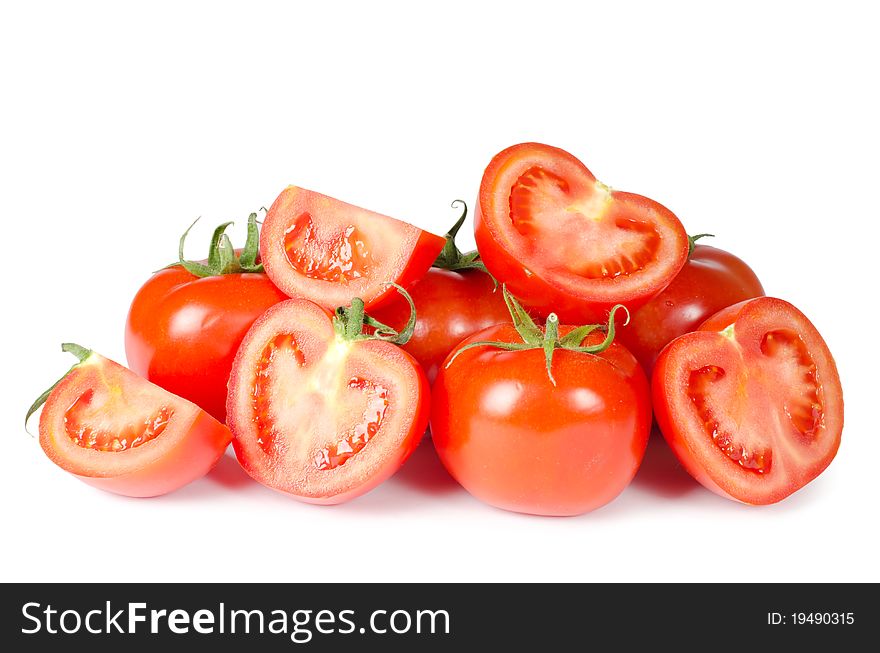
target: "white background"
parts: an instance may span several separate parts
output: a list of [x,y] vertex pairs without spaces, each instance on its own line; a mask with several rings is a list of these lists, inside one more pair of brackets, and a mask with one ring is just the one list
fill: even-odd
[[[870,3],[736,3],[720,10],[707,3],[542,2],[401,3],[144,3],[137,9],[118,3],[6,3],[0,15],[0,208],[6,239],[2,288],[2,438],[0,580],[447,580],[732,580],[737,581],[880,580],[877,551],[878,460],[877,391],[878,126],[877,69],[880,53]],[[778,506],[744,507],[706,492],[676,468],[661,444],[652,445],[642,472],[618,500],[593,514],[562,520],[508,514],[482,505],[447,478],[427,443],[395,478],[362,499],[331,509],[301,504],[248,480],[229,453],[211,475],[168,497],[137,501],[100,493],[55,468],[23,429],[23,415],[31,400],[72,364],[57,345],[73,340],[124,362],[123,325],[130,299],[149,273],[175,258],[178,235],[199,214],[188,255],[202,256],[213,225],[231,218],[240,244],[248,212],[269,204],[287,183],[302,185],[442,233],[457,214],[448,204],[458,196],[473,203],[484,166],[502,148],[529,139],[561,146],[579,156],[602,181],[655,198],[676,212],[690,232],[717,233],[714,243],[747,258],[770,293],[790,300],[810,316],[836,354],[848,406],[840,455],[818,480]]]

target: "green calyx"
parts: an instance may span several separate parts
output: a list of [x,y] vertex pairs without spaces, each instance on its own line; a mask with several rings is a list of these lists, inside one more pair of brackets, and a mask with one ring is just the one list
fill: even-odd
[[[466,203],[462,200],[456,200],[450,205],[454,208],[459,204],[462,208],[462,214],[445,236],[446,241],[444,246],[434,263],[433,267],[454,271],[476,269],[490,275],[476,250],[464,254],[456,245],[455,239],[467,216],[468,209]],[[498,282],[492,277],[496,287]]]
[[[337,335],[347,341],[364,340],[372,339],[384,341],[399,345],[404,345],[409,341],[413,334],[416,322],[416,310],[412,298],[404,288],[394,282],[387,282],[386,285],[391,285],[402,295],[409,305],[410,309],[409,319],[404,327],[399,331],[373,318],[365,313],[365,306],[363,300],[358,297],[353,298],[350,307],[337,307],[333,320],[334,327]],[[373,330],[369,333],[364,333],[364,325],[369,327]]]
[[78,358],[78,362],[71,367],[64,375],[49,388],[40,395],[32,404],[26,413],[25,422],[25,429],[27,432],[27,424],[30,418],[47,400],[50,394],[61,381],[72,371],[92,355],[93,351],[74,343],[64,343],[60,346],[63,352],[71,353]]
[[688,238],[688,260],[691,256],[695,248],[696,242],[702,238],[709,237],[714,237],[714,234],[702,233],[703,234],[689,235]]
[[[559,318],[554,312],[549,315],[543,329],[536,324],[522,306],[504,285],[503,295],[516,330],[522,339],[523,343],[513,343],[497,341],[475,341],[460,348],[446,365],[447,369],[462,352],[472,348],[486,346],[508,351],[522,351],[534,349],[543,349],[548,376],[555,387],[556,381],[552,372],[552,361],[554,353],[557,349],[589,354],[598,354],[609,348],[614,341],[615,333],[615,316],[618,310],[623,310],[627,316],[624,324],[629,323],[630,313],[622,304],[614,305],[610,311],[607,324],[591,324],[578,327],[564,336],[559,337]],[[597,330],[604,331],[606,335],[602,342],[585,346],[581,344],[588,335]]]
[[263,263],[256,263],[259,251],[259,229],[257,219],[257,213],[251,213],[248,218],[246,243],[240,254],[236,253],[231,241],[225,231],[234,222],[227,222],[218,226],[212,235],[207,262],[184,260],[184,247],[187,236],[198,220],[194,221],[181,237],[179,242],[178,261],[166,267],[182,266],[193,275],[201,278],[206,277],[249,272],[254,273],[263,272]]

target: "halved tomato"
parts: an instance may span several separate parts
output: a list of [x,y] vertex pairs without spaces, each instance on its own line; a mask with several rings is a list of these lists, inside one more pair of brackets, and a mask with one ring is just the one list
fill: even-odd
[[768,504],[782,500],[814,479],[828,466],[839,448],[843,423],[843,394],[834,359],[818,331],[798,309],[783,300],[763,297],[742,302],[716,313],[694,332],[678,337],[661,352],[654,370],[652,387],[655,414],[662,433],[684,466],[702,485],[723,496],[750,504]]
[[524,143],[507,148],[492,159],[482,178],[476,215],[475,232],[478,250],[488,270],[527,306],[544,315],[554,310],[563,322],[603,321],[614,304],[621,303],[632,311],[663,290],[683,267],[688,255],[687,233],[675,215],[657,202],[638,195],[615,191],[598,181],[580,161],[562,149],[535,143]]
[[393,474],[416,447],[427,425],[429,407],[427,379],[419,364],[396,344],[362,335],[363,302],[346,323],[344,311],[338,311],[335,319],[323,308],[307,300],[291,299],[271,307],[248,331],[234,361],[227,404],[227,421],[233,432],[235,453],[244,469],[258,482],[311,503],[334,504],[361,495]]
[[231,439],[229,430],[199,407],[147,381],[120,365],[78,345],[67,344],[62,347],[81,359],[53,388],[38,399],[29,411],[28,416],[45,401],[39,424],[40,443],[47,456],[57,465],[89,484],[104,490],[132,497],[156,496],[175,490],[206,474],[224,453]]
[[305,189],[289,186],[278,197],[268,211],[261,230],[260,251],[266,273],[275,284],[289,296],[308,299],[328,309],[349,304],[354,297],[361,297],[368,309],[380,305],[396,292],[386,283],[392,281],[404,287],[424,275],[444,246],[445,239],[406,223]]

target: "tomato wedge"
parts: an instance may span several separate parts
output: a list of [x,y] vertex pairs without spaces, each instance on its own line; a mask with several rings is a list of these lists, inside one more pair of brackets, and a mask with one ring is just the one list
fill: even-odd
[[661,352],[654,370],[652,387],[655,413],[660,429],[685,468],[704,486],[723,496],[750,504],[777,503],[814,479],[828,466],[839,448],[843,423],[843,395],[834,359],[818,331],[798,309],[783,300],[763,297],[739,303],[715,314],[695,331],[677,338]]
[[688,237],[677,217],[659,203],[639,195],[615,191],[598,181],[580,161],[566,151],[536,142],[511,146],[494,157],[483,175],[476,214],[475,231],[478,250],[488,270],[527,306],[546,316],[553,309],[563,322],[603,321],[613,304],[622,303],[632,311],[664,289],[684,265],[688,254]]
[[367,492],[394,473],[416,447],[426,427],[429,408],[427,379],[419,364],[396,344],[362,335],[363,303],[344,320],[341,309],[333,320],[329,312],[308,300],[291,299],[271,307],[248,331],[234,361],[227,404],[227,420],[234,437],[233,445],[241,465],[256,481],[310,503],[337,504]]
[[230,430],[199,407],[147,381],[120,365],[78,345],[66,344],[64,350],[75,354],[81,360],[51,390],[39,398],[29,412],[28,416],[45,401],[39,424],[40,443],[47,456],[57,465],[94,487],[131,497],[149,497],[171,492],[206,474],[224,453],[231,439]]
[[386,283],[392,281],[404,287],[424,275],[444,246],[445,239],[406,223],[305,189],[289,186],[278,197],[268,211],[261,230],[260,251],[266,272],[275,285],[289,296],[308,299],[328,309],[349,304],[355,296],[361,298],[368,309],[383,304],[394,294],[393,288]]

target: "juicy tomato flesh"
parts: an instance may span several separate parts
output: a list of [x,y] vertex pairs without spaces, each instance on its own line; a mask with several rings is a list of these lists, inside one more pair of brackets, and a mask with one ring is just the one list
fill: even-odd
[[370,310],[390,301],[397,293],[388,282],[394,282],[406,288],[427,271],[445,245],[445,239],[401,221],[309,190],[290,186],[281,193],[267,212],[260,234],[260,253],[266,272],[278,288],[291,297],[308,299],[330,310],[350,304],[354,297],[360,297]]
[[373,263],[366,236],[352,224],[344,225],[323,237],[318,234],[314,221],[309,213],[302,213],[284,233],[284,246],[287,258],[293,268],[303,275],[313,279],[335,282],[345,282],[360,278],[366,275]]
[[104,452],[117,452],[137,447],[161,435],[173,415],[173,410],[166,406],[162,406],[152,411],[148,417],[132,422],[124,422],[113,428],[109,428],[105,425],[95,426],[95,420],[106,414],[110,416],[117,414],[106,402],[96,408],[91,404],[96,392],[93,388],[89,388],[75,399],[72,405],[64,412],[64,424],[66,433],[74,443],[81,447]]
[[290,300],[267,312],[246,337],[233,368],[228,405],[236,452],[243,466],[258,482],[314,503],[337,503],[366,492],[396,470],[419,440],[427,422],[427,407],[423,405],[428,385],[416,361],[393,344],[376,341],[347,341],[336,335],[327,312],[307,300]]
[[658,359],[653,378],[654,407],[661,430],[686,469],[706,487],[724,496],[755,505],[777,502],[805,485],[825,469],[837,452],[843,424],[843,398],[836,367],[824,341],[807,318],[788,303],[772,298],[757,298],[724,309],[704,323],[699,330],[677,338],[665,348]]
[[89,484],[104,490],[128,496],[141,497],[161,495],[179,488],[207,473],[224,453],[232,438],[229,430],[194,404],[168,392],[112,361],[92,353],[85,361],[75,366],[50,393],[40,418],[40,445],[54,463]]
[[687,235],[677,217],[659,203],[642,196],[613,190],[602,183],[577,158],[561,149],[537,143],[524,143],[507,148],[494,157],[483,174],[475,216],[475,240],[487,269],[525,305],[542,316],[554,311],[563,323],[578,324],[604,321],[612,305],[620,303],[633,311],[663,290],[686,263],[688,248]]
[[733,370],[731,375],[718,365],[704,366],[690,372],[687,392],[706,433],[728,458],[743,468],[758,474],[769,472],[772,468],[774,438],[768,436],[767,423],[791,427],[790,434],[808,443],[812,442],[823,416],[816,366],[800,337],[790,330],[775,330],[764,334],[759,348],[764,357],[753,360],[746,375],[740,370]]
[[510,219],[519,233],[528,238],[533,252],[540,253],[547,268],[565,270],[573,274],[590,279],[609,279],[640,271],[656,257],[660,239],[659,232],[649,224],[632,219],[620,214],[607,187],[595,180],[579,177],[569,180],[535,165],[518,178],[511,190],[510,199]]

